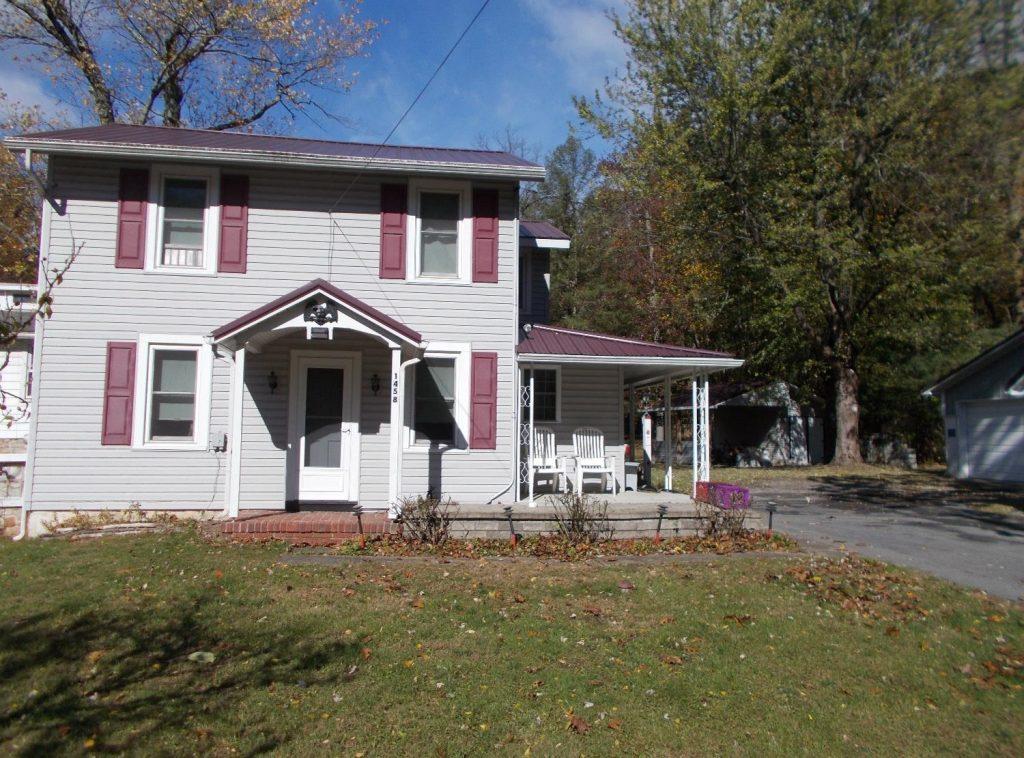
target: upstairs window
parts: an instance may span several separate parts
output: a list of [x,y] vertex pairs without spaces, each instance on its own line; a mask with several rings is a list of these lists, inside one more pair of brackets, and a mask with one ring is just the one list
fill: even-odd
[[421,222],[420,241],[420,274],[426,276],[457,277],[459,273],[459,257],[458,253],[460,210],[461,199],[458,193],[423,192],[420,196],[420,218]]
[[162,198],[162,221],[158,254],[160,267],[179,267],[204,269],[206,261],[205,236],[209,189],[207,178],[163,177]]
[[409,193],[408,234],[411,241],[407,266],[407,279],[441,283],[471,282],[472,231],[471,186],[468,182],[432,180],[410,182]]

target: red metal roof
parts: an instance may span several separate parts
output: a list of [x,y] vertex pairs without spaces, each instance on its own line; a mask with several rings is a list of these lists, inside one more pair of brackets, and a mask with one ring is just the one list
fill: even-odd
[[271,135],[139,125],[111,124],[97,126],[24,134],[14,138],[20,142],[34,140],[52,142],[103,144],[121,146],[193,148],[336,158],[399,160],[446,163],[466,163],[496,166],[539,168],[536,164],[503,151],[371,144]]
[[535,324],[520,340],[517,350],[518,354],[655,358],[732,358],[731,354],[720,352],[662,344],[596,333]]
[[299,302],[316,292],[321,291],[367,317],[416,343],[422,342],[421,334],[342,290],[323,279],[316,279],[262,306],[251,311],[216,329],[212,333],[213,340],[219,340],[257,322],[280,309]]
[[520,237],[530,239],[547,239],[570,240],[570,236],[553,225],[546,221],[540,220],[520,220]]

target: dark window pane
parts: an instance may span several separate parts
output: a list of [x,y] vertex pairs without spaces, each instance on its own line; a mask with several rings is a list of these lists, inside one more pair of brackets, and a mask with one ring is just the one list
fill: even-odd
[[341,463],[343,388],[343,370],[327,368],[308,368],[306,377],[305,424],[304,430],[305,442],[304,466],[309,467],[339,467]]
[[[524,384],[528,385],[532,373],[534,380],[534,422],[540,422],[551,423],[557,421],[557,372],[553,369],[539,369],[537,370],[525,370],[523,379]],[[523,410],[528,413],[528,409]]]
[[424,192],[420,194],[421,258],[420,267],[423,274],[458,275],[458,223],[460,216],[460,197],[456,194]]
[[415,385],[414,426],[416,441],[428,441],[441,444],[453,444],[455,439],[454,403],[455,399],[455,359],[426,358],[417,364]]

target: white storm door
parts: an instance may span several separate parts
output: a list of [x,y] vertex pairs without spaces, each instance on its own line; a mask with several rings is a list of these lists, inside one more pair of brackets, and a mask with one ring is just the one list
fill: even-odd
[[353,484],[357,477],[358,424],[353,412],[353,360],[344,358],[297,356],[297,390],[292,411],[295,420],[293,446],[297,450],[298,484],[298,499],[308,501],[351,501],[354,494]]

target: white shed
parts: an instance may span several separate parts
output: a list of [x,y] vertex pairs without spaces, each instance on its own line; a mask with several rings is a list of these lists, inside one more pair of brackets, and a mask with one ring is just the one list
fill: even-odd
[[950,475],[963,479],[978,479],[1007,482],[1024,482],[1024,330],[1023,328],[949,374],[925,391],[925,396],[937,396],[941,399],[946,439],[947,467]]

